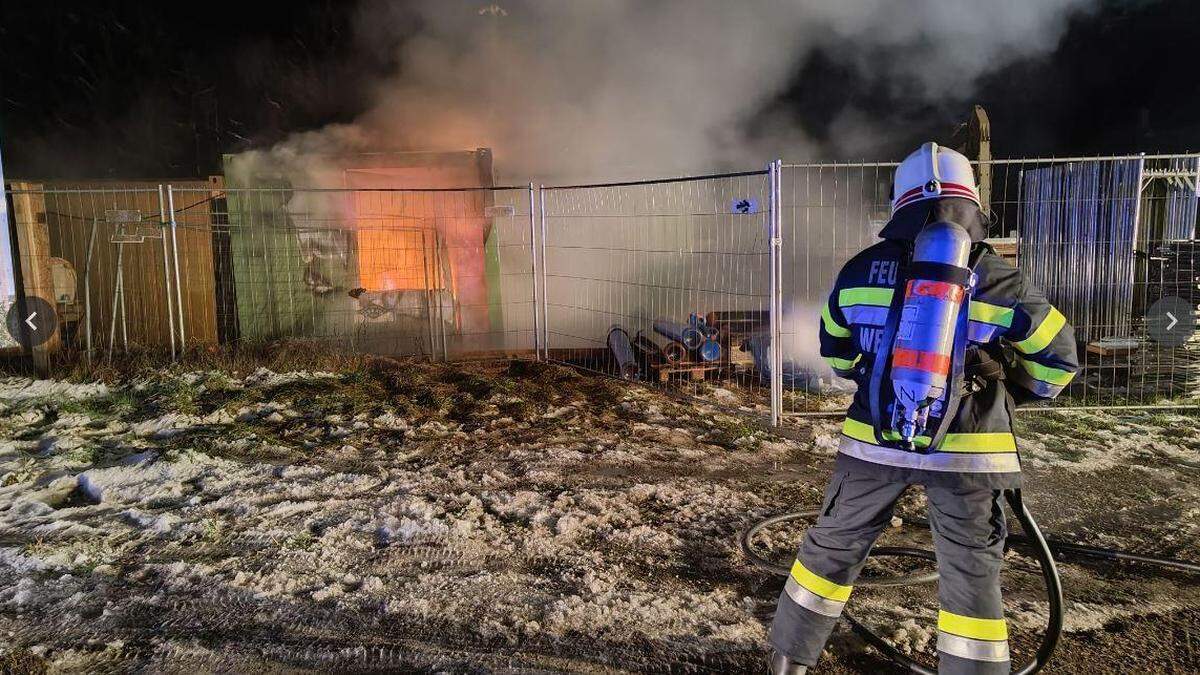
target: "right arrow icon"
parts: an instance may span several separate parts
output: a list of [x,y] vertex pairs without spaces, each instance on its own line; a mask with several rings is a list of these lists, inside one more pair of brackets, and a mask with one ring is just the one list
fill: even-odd
[[1149,338],[1163,347],[1173,348],[1183,346],[1191,340],[1196,330],[1197,306],[1192,302],[1176,296],[1166,296],[1153,303],[1147,312],[1145,326]]

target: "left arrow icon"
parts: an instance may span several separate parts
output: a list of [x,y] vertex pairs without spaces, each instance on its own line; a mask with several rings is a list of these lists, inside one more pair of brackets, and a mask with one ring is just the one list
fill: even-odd
[[37,327],[34,325],[33,320],[37,315],[36,311],[29,315],[25,321],[25,322],[31,329],[36,331]]

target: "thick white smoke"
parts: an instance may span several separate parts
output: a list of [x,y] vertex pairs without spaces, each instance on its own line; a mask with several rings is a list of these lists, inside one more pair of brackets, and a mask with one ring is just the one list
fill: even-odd
[[[853,108],[841,112],[834,129],[845,128],[830,147],[816,148],[800,129],[781,119],[762,118],[758,113],[781,92],[805,56],[818,48],[913,97],[959,105],[969,102],[978,79],[1016,59],[1034,57],[1054,49],[1071,13],[1090,8],[1097,0],[1027,0],[946,2],[942,0],[741,0],[570,0],[401,3],[375,0],[361,5],[358,36],[380,50],[396,50],[398,73],[379,83],[377,104],[357,125],[384,145],[423,149],[494,148],[499,171],[519,182],[529,178],[567,180],[702,172],[719,168],[756,168],[773,157],[799,158],[851,152],[870,155],[870,140],[890,131],[866,124]],[[395,40],[416,19],[422,26],[415,36]]]
[[[509,184],[614,180],[761,168],[771,159],[802,160],[831,156],[881,158],[878,148],[896,133],[879,114],[848,107],[834,114],[831,139],[817,143],[777,101],[809,56],[818,51],[876,88],[881,83],[902,100],[926,102],[941,110],[967,110],[981,78],[1019,59],[1039,58],[1055,48],[1073,13],[1091,10],[1100,0],[907,0],[502,0],[401,2],[366,0],[358,7],[355,36],[365,50],[394,58],[396,73],[377,82],[374,105],[353,123],[301,134],[270,150],[246,154],[233,173],[243,168],[262,174],[284,174],[296,185],[340,187],[337,169],[322,166],[322,156],[360,151],[493,149],[497,181]],[[804,365],[816,360],[814,330],[818,289],[813,288],[789,308],[787,352]],[[820,248],[829,237],[816,237],[799,245]],[[800,97],[824,97],[838,92],[800,91]],[[833,225],[834,218],[814,220],[814,230]],[[809,268],[806,273],[827,277],[825,268]]]

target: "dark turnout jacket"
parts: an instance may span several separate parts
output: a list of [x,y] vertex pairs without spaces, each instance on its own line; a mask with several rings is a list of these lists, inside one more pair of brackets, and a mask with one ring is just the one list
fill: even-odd
[[[1012,266],[981,242],[987,234],[981,212],[971,201],[954,197],[915,203],[898,211],[880,233],[881,240],[844,264],[822,314],[820,332],[821,352],[837,373],[860,384],[844,421],[836,468],[901,482],[952,487],[1012,488],[1020,485],[1020,463],[1011,418],[1016,404],[1055,397],[1079,370],[1073,330],[1061,313]],[[881,435],[875,435],[868,386],[889,314],[899,310],[914,238],[927,222],[952,221],[966,228],[975,243],[972,254],[977,281],[968,309],[967,339],[968,363],[984,362],[1002,366],[1003,377],[972,378],[970,365],[967,376],[975,385],[968,389],[962,377],[950,385],[964,392],[940,443],[930,447],[945,420],[931,416],[924,434],[917,438],[915,451],[901,447],[898,434],[888,430],[894,396],[889,378],[880,383]]]

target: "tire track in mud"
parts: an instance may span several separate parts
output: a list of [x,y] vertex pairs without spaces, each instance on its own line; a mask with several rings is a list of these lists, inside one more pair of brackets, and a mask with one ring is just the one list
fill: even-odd
[[[110,608],[88,618],[76,612],[40,612],[35,616],[4,616],[12,644],[43,644],[85,653],[88,672],[127,672],[145,667],[172,670],[195,660],[198,647],[232,670],[244,671],[257,661],[327,672],[381,672],[403,670],[450,672],[510,671],[515,672],[626,672],[630,670],[693,672],[735,669],[748,656],[744,651],[714,652],[711,647],[678,645],[666,653],[649,645],[625,645],[593,640],[579,634],[560,640],[523,639],[516,646],[503,639],[483,640],[467,627],[448,622],[437,625],[421,625],[384,616],[371,616],[312,604],[256,598],[248,593],[216,587],[193,597],[167,597],[158,602],[145,599],[159,596],[162,587],[125,585],[105,597]],[[87,648],[120,642],[118,650]],[[205,657],[206,668],[215,664]]]
[[[96,534],[30,532],[53,522],[30,518],[22,528],[0,531],[0,546],[57,558],[94,537],[104,545],[102,573],[55,561],[49,569],[30,573],[0,564],[0,587],[30,579],[48,589],[65,569],[76,576],[61,583],[82,597],[58,597],[23,611],[16,602],[0,606],[0,641],[48,649],[55,668],[77,672],[383,672],[399,670],[421,672],[759,672],[762,662],[756,628],[768,618],[777,591],[738,557],[735,533],[757,517],[818,500],[830,455],[812,450],[814,435],[834,428],[813,427],[804,443],[714,444],[706,414],[638,393],[627,410],[580,403],[568,418],[541,419],[546,403],[517,423],[492,424],[500,413],[478,408],[469,428],[448,424],[401,434],[374,427],[312,450],[312,454],[275,468],[253,453],[184,477],[181,495],[154,503],[78,505],[59,522],[92,527]],[[1120,611],[1115,620],[1095,611],[1098,631],[1068,634],[1067,645],[1094,638],[1112,650],[1137,629],[1106,626],[1181,615],[1200,605],[1200,593],[1171,590],[1182,578],[1165,579],[1130,567],[1071,567],[1067,575],[1069,601],[1111,603]],[[1132,528],[1130,517],[1178,512],[1106,497],[1113,477],[1045,464],[1035,477],[1047,501],[1060,496],[1069,503],[1049,520],[1083,528],[1117,526],[1121,536],[1149,545],[1169,527]],[[937,604],[931,586],[918,597],[899,592],[862,597],[864,613],[886,629],[916,617],[912,635],[931,627]],[[1035,570],[1021,556],[1009,560],[1014,610],[1037,615]],[[834,673],[886,668],[857,642],[834,647],[825,668]],[[181,514],[179,525],[157,534],[121,515],[134,507],[148,519]],[[294,424],[328,430],[351,422],[325,423],[322,410],[312,410]],[[791,555],[798,532],[764,542],[782,557]],[[1014,652],[1021,653],[1037,638],[1025,623],[1014,630]],[[365,451],[349,459],[328,454],[349,442]],[[1179,645],[1155,645],[1181,664],[1189,658]],[[407,521],[385,536],[372,530],[387,518]],[[1195,542],[1198,527],[1172,540],[1180,548]],[[1080,665],[1100,663],[1068,648]],[[1189,486],[1179,481],[1171,494],[1186,497]],[[1156,477],[1156,491],[1180,474]],[[559,518],[575,518],[572,528],[558,529]],[[1142,612],[1138,599],[1160,603]],[[517,499],[533,493],[532,506]]]

